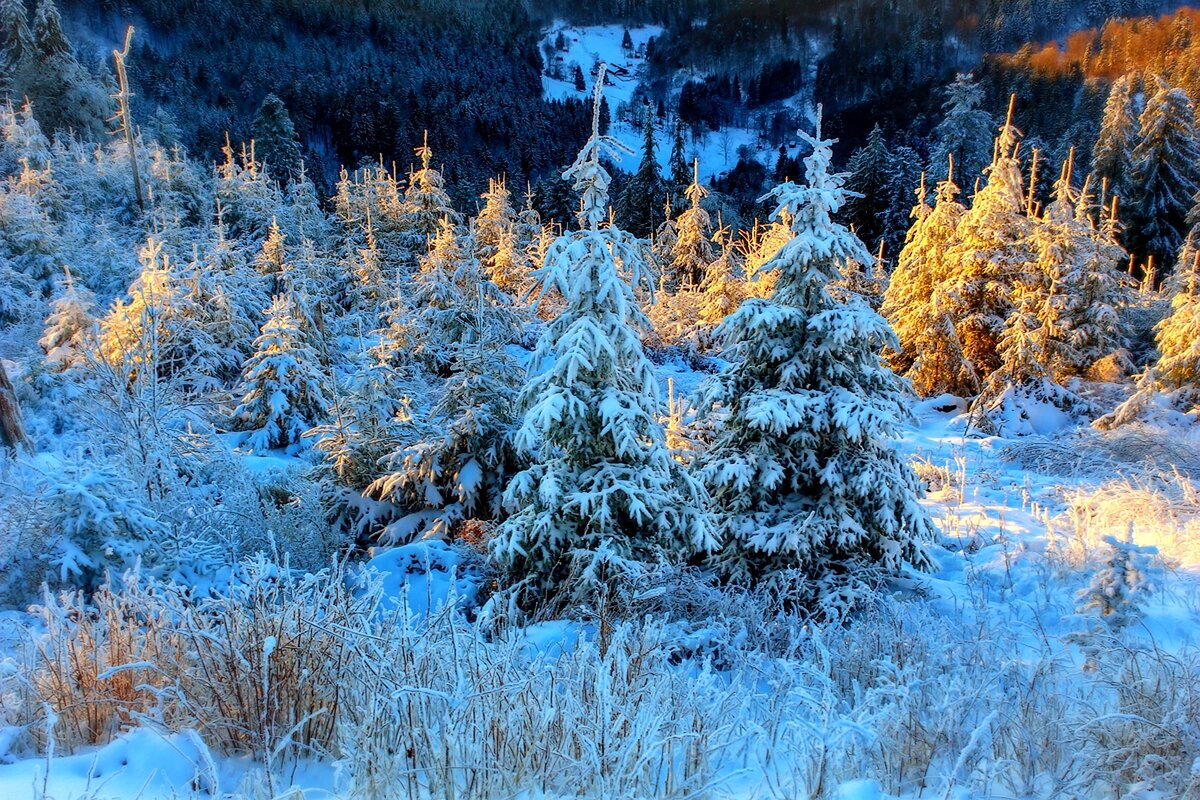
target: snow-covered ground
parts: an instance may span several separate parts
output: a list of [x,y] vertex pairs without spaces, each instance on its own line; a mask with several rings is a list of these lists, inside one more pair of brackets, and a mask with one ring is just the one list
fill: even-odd
[[[540,48],[543,55],[543,91],[546,98],[552,100],[574,99],[587,100],[591,96],[593,67],[602,60],[609,65],[604,94],[613,115],[610,134],[635,153],[623,159],[621,166],[628,171],[636,169],[643,142],[643,134],[639,125],[622,118],[619,111],[633,100],[645,73],[644,49],[647,41],[663,32],[659,26],[646,26],[628,29],[634,46],[630,51],[621,46],[626,28],[618,25],[573,26],[559,20],[543,31]],[[768,166],[774,163],[776,150],[763,144],[756,130],[731,126],[716,132],[707,131],[698,137],[688,136],[686,140],[687,159],[699,158],[702,179],[709,181],[734,167],[743,152],[758,157]],[[657,157],[664,169],[668,164],[672,146],[673,129],[660,127],[657,133]],[[579,65],[585,77],[586,89],[577,91],[572,79],[574,65]],[[553,51],[561,78],[551,76],[545,58],[547,51]],[[561,33],[567,45],[567,51],[558,51],[554,46]]]
[[[635,727],[643,748],[671,750],[673,716],[689,714],[712,765],[703,796],[737,798],[796,798],[813,787],[815,764],[838,782],[821,790],[840,800],[947,798],[954,800],[1104,796],[1071,793],[1075,770],[1100,743],[1118,753],[1138,733],[1159,740],[1147,762],[1198,759],[1191,769],[1200,773],[1195,699],[1174,697],[1200,687],[1195,657],[1200,641],[1200,513],[1195,484],[1168,466],[1166,454],[1178,453],[1182,470],[1199,466],[1200,433],[1142,431],[1116,438],[1086,429],[1061,429],[1051,438],[1010,440],[972,435],[952,397],[916,403],[915,420],[900,444],[931,487],[925,503],[942,530],[934,574],[912,576],[877,620],[823,631],[803,630],[794,659],[771,657],[744,663],[729,660],[753,632],[734,610],[684,625],[624,625],[603,635],[594,627],[555,621],[539,623],[491,642],[473,638],[471,625],[461,620],[451,636],[415,634],[413,647],[439,647],[439,659],[461,659],[438,688],[410,688],[445,700],[445,724],[492,693],[512,693],[514,727],[526,733],[569,717],[572,680],[604,681],[599,665],[617,664],[638,700],[622,695],[617,685],[585,688],[595,711],[613,702],[610,735]],[[270,792],[250,759],[216,755],[197,731],[169,731],[146,717],[105,746],[0,764],[0,798],[163,798],[273,796],[348,797],[347,765],[304,759],[279,768]],[[476,587],[459,551],[435,541],[380,551],[366,567],[379,572],[384,609],[403,605],[416,628],[444,625],[448,606],[468,606]],[[1158,548],[1135,621],[1111,639],[1098,618],[1079,611],[1079,597],[1108,559],[1103,535],[1131,535],[1134,543]],[[703,377],[677,361],[658,366],[660,383],[687,394]],[[1166,800],[1179,796],[1156,790],[1154,768],[1143,765],[1128,781],[1132,798]],[[633,659],[641,647],[672,651],[640,690]],[[627,797],[626,788],[638,784],[632,773],[583,787],[586,796]],[[476,658],[509,671],[491,688],[472,688]],[[38,634],[31,617],[5,614],[5,641]],[[902,764],[929,757],[926,776],[875,774],[881,764]],[[634,770],[637,757],[593,754],[596,769]],[[252,472],[287,468],[283,456],[253,462]],[[851,668],[873,677],[873,685],[843,685]],[[1133,708],[1119,681],[1147,695]],[[898,743],[930,753],[874,753]],[[644,717],[622,721],[623,703],[633,703]],[[420,776],[421,797],[434,797],[430,775]],[[528,707],[543,692],[559,692],[563,698]],[[0,756],[18,732],[0,731]],[[523,797],[563,797],[531,786]],[[611,640],[631,650],[615,657]],[[1020,753],[1007,763],[992,753]],[[521,680],[541,689],[516,691]]]

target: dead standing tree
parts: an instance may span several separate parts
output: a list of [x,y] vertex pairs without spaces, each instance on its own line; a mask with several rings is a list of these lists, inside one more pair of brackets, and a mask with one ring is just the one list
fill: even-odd
[[145,208],[129,106],[130,95],[125,62],[129,53],[134,27],[128,26],[123,49],[113,51],[118,83],[118,93],[114,95],[118,108],[115,120],[119,125],[126,141],[132,171],[134,188],[139,210],[144,212]]
[[0,360],[0,446],[14,450],[22,449],[29,452],[33,452],[33,446],[24,429],[15,390],[7,375],[3,362]]

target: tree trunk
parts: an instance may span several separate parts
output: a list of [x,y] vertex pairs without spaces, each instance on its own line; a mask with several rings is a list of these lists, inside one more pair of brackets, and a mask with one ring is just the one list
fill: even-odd
[[29,452],[33,452],[33,446],[24,429],[15,391],[8,377],[2,361],[0,361],[0,446],[12,449],[23,449]]

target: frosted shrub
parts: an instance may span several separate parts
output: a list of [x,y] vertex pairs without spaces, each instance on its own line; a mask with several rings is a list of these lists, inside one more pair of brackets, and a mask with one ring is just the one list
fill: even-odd
[[1090,583],[1079,595],[1079,612],[1093,614],[1112,630],[1118,630],[1136,620],[1140,615],[1140,604],[1144,597],[1152,593],[1161,583],[1161,568],[1157,562],[1158,552],[1156,547],[1136,545],[1133,541],[1133,526],[1131,522],[1128,536],[1124,540],[1108,534],[1102,538],[1107,547],[1101,566],[1093,573]]

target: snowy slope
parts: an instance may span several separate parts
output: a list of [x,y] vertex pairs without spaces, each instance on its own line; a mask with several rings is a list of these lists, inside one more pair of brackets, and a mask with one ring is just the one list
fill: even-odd
[[[613,116],[610,133],[636,153],[623,159],[622,168],[631,171],[636,168],[643,141],[641,128],[620,115],[619,111],[633,100],[644,75],[645,61],[642,56],[646,42],[662,33],[663,29],[654,25],[628,29],[634,46],[631,52],[621,47],[625,28],[619,25],[573,26],[559,20],[542,31],[540,49],[543,55],[543,94],[549,100],[577,99],[586,101],[591,95],[591,77],[594,66],[601,60],[610,65],[604,93]],[[698,138],[687,137],[687,159],[698,158],[703,179],[709,180],[730,170],[744,153],[757,157],[769,166],[774,163],[774,150],[764,145],[755,131],[747,128],[731,127],[716,132],[706,131]],[[668,164],[672,143],[673,129],[660,126],[657,133],[657,155],[664,169]],[[577,91],[571,79],[574,65],[580,65],[588,85],[584,91]],[[545,54],[552,51],[562,78],[551,77]],[[561,33],[568,46],[565,52],[556,50],[553,46]]]

